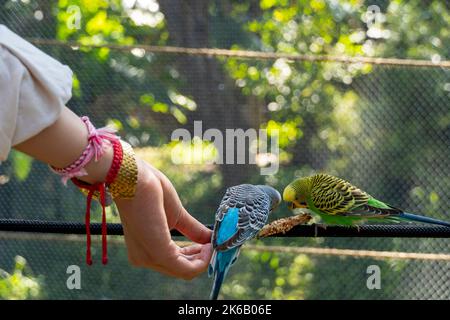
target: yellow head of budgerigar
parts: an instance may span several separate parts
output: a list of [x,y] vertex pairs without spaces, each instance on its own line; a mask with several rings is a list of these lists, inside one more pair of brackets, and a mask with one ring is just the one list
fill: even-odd
[[286,186],[286,187],[283,192],[283,200],[287,202],[292,202],[294,201],[296,197],[296,193],[294,188],[290,185]]
[[308,206],[306,200],[309,180],[306,178],[301,178],[296,180],[291,183],[284,189],[283,196],[283,200],[288,203],[288,207],[292,210],[298,208],[307,208]]

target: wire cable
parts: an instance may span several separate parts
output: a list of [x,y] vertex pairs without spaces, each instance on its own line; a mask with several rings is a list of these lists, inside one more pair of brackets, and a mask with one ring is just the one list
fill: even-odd
[[44,45],[65,47],[72,48],[106,48],[118,51],[130,51],[134,49],[142,49],[148,52],[154,53],[177,54],[182,54],[195,56],[218,57],[249,59],[268,60],[285,59],[293,61],[326,62],[353,63],[365,63],[377,65],[405,66],[414,67],[427,67],[450,68],[450,61],[446,60],[442,61],[437,61],[413,59],[387,58],[368,57],[356,56],[355,57],[347,56],[314,55],[296,54],[291,54],[275,52],[268,52],[245,50],[235,50],[211,48],[195,48],[168,46],[157,46],[137,44],[133,45],[124,45],[107,43],[98,45],[82,44],[78,42],[36,38],[26,39],[36,45]]

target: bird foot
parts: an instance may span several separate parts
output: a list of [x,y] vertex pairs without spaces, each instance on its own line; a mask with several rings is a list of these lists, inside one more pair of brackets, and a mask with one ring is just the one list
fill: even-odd
[[323,224],[319,224],[315,223],[314,226],[314,236],[317,237],[318,235],[318,228],[322,228],[323,230],[327,230],[327,225]]
[[256,238],[263,238],[277,234],[284,234],[290,230],[294,227],[301,224],[305,224],[313,218],[310,215],[305,213],[301,214],[276,220],[265,226],[261,230],[258,234]]

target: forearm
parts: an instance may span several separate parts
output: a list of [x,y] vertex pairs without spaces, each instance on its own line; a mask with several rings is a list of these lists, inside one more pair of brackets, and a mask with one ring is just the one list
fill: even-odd
[[[71,164],[79,158],[88,144],[88,132],[86,126],[80,118],[74,113],[65,107],[62,111],[60,116],[56,122],[31,138],[16,146],[14,148],[29,155],[34,158],[48,164],[58,168],[62,168]],[[93,159],[84,167],[89,175],[80,177],[80,179],[90,183],[104,181],[111,164],[113,155],[112,147],[108,147],[104,155],[96,163]]]

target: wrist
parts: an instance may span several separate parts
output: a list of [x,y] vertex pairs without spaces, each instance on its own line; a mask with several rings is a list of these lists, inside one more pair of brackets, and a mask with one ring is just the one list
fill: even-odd
[[[105,178],[101,178],[101,181],[91,182],[92,181],[96,181],[92,175],[87,179],[83,180],[74,177],[70,180],[87,196],[92,195],[94,199],[99,199],[100,194],[99,192],[102,187],[107,189],[107,193],[112,199],[120,197],[121,198],[131,199],[135,196],[138,176],[138,168],[136,158],[132,147],[127,143],[123,141],[116,141],[112,141],[113,149],[113,155],[111,164]],[[83,167],[83,176],[89,175]]]
[[[140,196],[140,194],[144,192],[144,193],[147,191],[141,191],[146,189],[152,178],[146,168],[146,163],[139,158],[136,157],[135,160],[136,161],[137,175],[135,182],[135,193],[133,198]],[[116,203],[121,201],[122,200],[130,200],[131,199],[120,195],[113,198]]]
[[93,158],[84,168],[88,174],[84,176],[79,177],[78,179],[88,183],[92,184],[105,181],[107,175],[112,163],[114,152],[112,146],[108,145],[105,149],[103,156],[96,162]]

